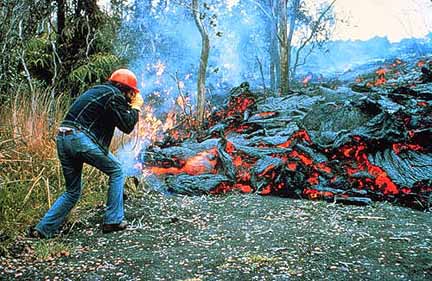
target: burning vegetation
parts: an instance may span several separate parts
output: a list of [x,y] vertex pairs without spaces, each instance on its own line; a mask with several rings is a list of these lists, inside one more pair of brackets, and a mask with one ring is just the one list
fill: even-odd
[[[198,132],[192,132],[193,123],[179,120],[165,131],[165,137],[140,151],[136,159],[144,181],[158,191],[186,194],[217,194],[235,191],[298,198],[319,199],[350,204],[366,205],[375,200],[387,200],[420,209],[428,209],[431,205],[432,183],[432,86],[423,68],[431,62],[423,59],[409,68],[407,63],[399,59],[390,64],[380,67],[371,75],[357,78],[350,88],[341,88],[337,90],[316,86],[302,92],[294,92],[286,96],[255,93],[250,90],[248,83],[243,83],[229,92],[226,103],[208,116],[205,129]],[[405,78],[413,72],[417,73],[416,80]],[[302,81],[304,85],[310,82],[309,75],[306,82]]]

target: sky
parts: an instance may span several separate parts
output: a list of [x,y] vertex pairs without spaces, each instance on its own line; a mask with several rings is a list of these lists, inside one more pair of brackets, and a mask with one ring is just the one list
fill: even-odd
[[[387,36],[391,42],[397,42],[404,38],[414,37],[419,38],[423,37],[432,31],[432,0],[336,0],[335,8],[338,15],[348,20],[348,24],[339,24],[336,29],[333,39],[352,40],[367,40],[376,36]],[[245,0],[221,0],[226,2],[229,7]],[[106,6],[111,0],[98,0],[98,4]],[[316,3],[323,0],[306,0]],[[156,2],[159,0],[151,0]],[[133,2],[133,0],[128,1]]]
[[404,38],[414,37],[419,38],[423,37],[432,31],[432,0],[336,0],[335,8],[337,13],[342,16],[348,18],[349,25],[341,25],[337,26],[335,34],[336,39],[366,40],[376,36],[387,36],[390,41],[395,42],[399,41]]

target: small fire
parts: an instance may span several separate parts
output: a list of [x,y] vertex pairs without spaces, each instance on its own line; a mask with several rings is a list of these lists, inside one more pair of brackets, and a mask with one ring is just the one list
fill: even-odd
[[426,63],[426,61],[422,60],[418,61],[416,65],[418,65],[416,66],[420,68],[423,67]]
[[137,126],[138,134],[141,139],[145,139],[149,140],[153,142],[157,141],[161,139],[161,136],[163,125],[162,121],[158,119],[154,116],[153,109],[151,106],[144,106],[142,113],[143,112],[144,113],[140,118]]
[[308,82],[309,83],[313,76],[311,75],[313,74],[308,74],[303,80],[302,82],[304,86],[307,86]]
[[387,81],[386,77],[385,79],[385,74],[389,71],[385,68],[379,68],[375,73],[377,74],[378,78],[374,83],[373,85],[376,86],[380,86],[386,83]]
[[376,74],[379,76],[383,76],[384,75],[389,71],[385,68],[378,68],[380,69],[376,70]]
[[173,111],[172,111],[167,114],[166,120],[162,127],[163,131],[166,131],[174,127],[174,126],[176,122],[176,113]]
[[376,86],[379,86],[384,84],[388,81],[387,80],[384,76],[379,78],[375,81],[374,85]]

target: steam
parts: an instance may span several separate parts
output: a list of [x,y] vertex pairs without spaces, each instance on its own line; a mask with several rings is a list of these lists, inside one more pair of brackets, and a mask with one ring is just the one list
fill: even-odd
[[[201,38],[191,14],[190,5],[187,1],[154,1],[135,0],[136,9],[133,16],[123,24],[120,41],[130,42],[129,56],[131,59],[130,66],[138,75],[141,82],[140,88],[147,103],[153,103],[157,109],[157,115],[162,117],[164,113],[173,110],[178,93],[178,82],[183,88],[184,94],[188,96],[193,104],[195,103],[197,74],[201,49]],[[263,62],[265,53],[263,39],[264,19],[258,16],[256,9],[253,5],[241,5],[239,0],[227,1],[206,1],[206,5],[200,7],[205,13],[204,21],[209,32],[211,48],[207,73],[207,84],[209,97],[220,92],[225,92],[230,88],[239,84],[247,79],[253,78],[258,69],[255,63],[255,57],[259,57]]]
[[[166,1],[156,0],[135,0],[134,12],[123,23],[119,38],[120,42],[128,44],[127,54],[130,62],[129,66],[138,76],[140,89],[146,104],[153,108],[155,116],[163,121],[167,113],[178,110],[177,98],[179,94],[179,88],[192,104],[196,104],[196,84],[201,48],[201,38],[193,19],[189,1],[175,0]],[[253,1],[227,0],[209,0],[201,8],[205,13],[204,21],[209,31],[211,47],[207,72],[207,99],[211,100],[224,95],[233,87],[247,80],[253,89],[262,87],[259,63],[262,67],[267,86],[269,83],[269,64],[268,19]],[[337,72],[343,72],[357,65],[376,59],[399,55],[405,52],[413,52],[418,55],[432,52],[432,35],[430,38],[392,43],[385,37],[378,37],[365,41],[341,41],[329,42],[324,49],[313,51],[307,63],[298,69],[298,80],[302,81],[307,73],[320,74],[327,78]],[[131,157],[125,156],[124,162],[133,163]],[[127,154],[121,150],[118,154]]]

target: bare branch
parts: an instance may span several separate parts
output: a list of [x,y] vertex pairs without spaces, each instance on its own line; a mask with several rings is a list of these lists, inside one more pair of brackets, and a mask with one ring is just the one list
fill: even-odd
[[295,71],[298,66],[306,64],[306,60],[308,56],[312,53],[313,48],[311,48],[306,56],[305,56],[302,64],[299,64],[300,54],[303,49],[309,44],[317,33],[317,32],[324,17],[331,9],[334,5],[336,1],[337,0],[333,0],[325,10],[323,11],[315,22],[311,29],[311,32],[307,38],[302,42],[300,46],[297,50],[296,53],[295,62],[292,68],[293,69],[292,73],[295,74]]
[[22,22],[23,24],[23,20],[22,18],[19,22],[18,27],[19,32],[18,33],[20,39],[23,46],[23,48],[20,54],[20,59],[23,66],[24,67],[25,75],[28,81],[30,89],[32,94],[34,94],[34,89],[33,87],[31,75],[28,69],[27,64],[25,60],[25,53],[23,33]]
[[93,34],[93,36],[90,40],[91,34],[92,36],[88,15],[86,15],[86,23],[88,31],[88,32],[86,36],[86,57],[89,58],[90,49],[92,44],[96,38],[96,34]]

